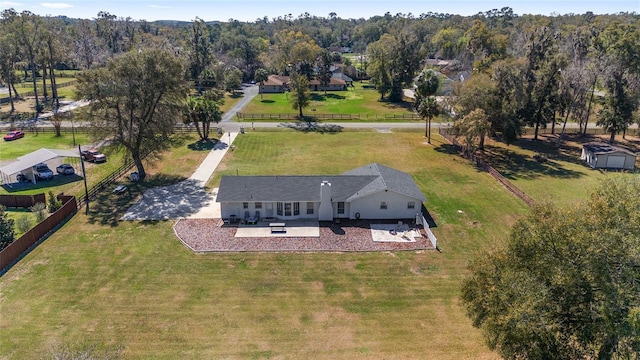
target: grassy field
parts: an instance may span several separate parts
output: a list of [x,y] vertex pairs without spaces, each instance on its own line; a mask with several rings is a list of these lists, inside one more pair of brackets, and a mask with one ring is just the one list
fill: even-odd
[[88,144],[92,142],[87,133],[75,133],[76,146],[74,146],[72,134],[67,133],[63,133],[60,137],[56,137],[53,133],[42,133],[38,134],[26,133],[24,138],[8,142],[4,141],[0,142],[0,162],[15,160],[18,157],[42,148],[59,149],[70,150],[77,149],[77,144]]
[[[533,141],[531,136],[520,139],[514,145],[508,146],[500,142],[488,140],[485,151],[485,159],[497,170],[519,188],[537,201],[547,201],[569,205],[587,198],[599,182],[617,172],[608,172],[591,169],[580,158],[583,143],[597,140],[597,137],[579,137],[569,136],[559,149],[556,144],[557,135],[540,135],[540,141]],[[634,151],[640,150],[640,139],[629,137],[630,141],[618,140]],[[547,161],[539,162],[532,157],[536,154],[546,155]]]
[[[374,88],[364,88],[362,83],[354,82],[354,88],[350,88],[346,91],[337,91],[325,93],[321,91],[311,93],[311,101],[309,106],[302,111],[307,117],[316,114],[359,114],[363,121],[372,121],[378,119],[384,119],[384,115],[409,115],[413,113],[410,101],[397,104],[384,101],[379,101],[380,95]],[[289,100],[290,94],[264,94],[256,96],[241,112],[245,113],[272,114],[297,114],[297,110],[292,109]]]
[[[37,219],[35,213],[33,213],[28,209],[7,209],[6,212],[9,218],[14,220],[16,224],[20,218],[27,217],[29,220],[30,224],[34,225],[37,223]],[[15,237],[18,238],[24,233],[20,231],[17,226],[14,225]]]
[[[384,134],[373,132],[345,132],[333,134],[257,131],[238,137],[235,150],[224,159],[222,173],[259,174],[305,174],[338,173],[374,161],[411,173],[427,197],[427,207],[438,225],[434,230],[443,251],[383,253],[281,253],[193,254],[174,237],[171,222],[130,222],[104,221],[106,209],[118,208],[119,199],[105,193],[87,216],[79,214],[1,278],[0,358],[41,358],[61,344],[76,349],[95,344],[99,349],[122,346],[124,357],[133,359],[216,358],[339,358],[492,359],[498,357],[484,346],[480,332],[472,328],[459,303],[459,284],[467,263],[477,249],[505,238],[509,224],[526,211],[525,206],[488,176],[452,154],[452,148],[436,139],[433,146],[425,145],[421,131]],[[191,140],[175,141],[176,149],[153,168],[154,178],[177,179],[190,175],[197,163],[185,164],[185,159],[205,156],[207,151],[198,151]]]

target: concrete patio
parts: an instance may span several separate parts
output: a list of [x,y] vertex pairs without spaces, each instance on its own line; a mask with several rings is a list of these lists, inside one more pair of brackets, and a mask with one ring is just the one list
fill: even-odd
[[272,232],[268,221],[260,221],[255,225],[239,224],[234,237],[241,238],[262,238],[269,237],[273,238],[292,237],[320,237],[319,225],[318,221],[308,220],[295,220],[293,221],[286,221],[286,232]]

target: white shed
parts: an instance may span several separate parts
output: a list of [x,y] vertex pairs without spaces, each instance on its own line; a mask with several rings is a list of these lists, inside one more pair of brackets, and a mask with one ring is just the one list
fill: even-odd
[[626,149],[608,144],[599,142],[592,142],[583,145],[581,159],[586,161],[589,166],[595,169],[625,169],[629,170],[634,169],[636,160],[636,154]]

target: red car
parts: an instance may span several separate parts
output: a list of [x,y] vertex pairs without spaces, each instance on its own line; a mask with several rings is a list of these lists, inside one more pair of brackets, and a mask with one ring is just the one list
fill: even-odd
[[12,131],[8,133],[2,138],[6,141],[10,141],[19,139],[24,137],[24,132],[20,131]]

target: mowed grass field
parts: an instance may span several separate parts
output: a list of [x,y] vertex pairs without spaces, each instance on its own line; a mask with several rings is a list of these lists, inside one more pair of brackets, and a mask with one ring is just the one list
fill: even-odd
[[[488,176],[453,154],[451,148],[437,137],[427,146],[421,131],[386,134],[366,131],[329,134],[255,131],[238,137],[235,150],[229,152],[221,167],[221,174],[314,174],[339,173],[374,161],[411,173],[429,201],[425,204],[438,225],[434,230],[442,252],[318,253],[275,253],[193,254],[174,237],[171,221],[151,222],[119,222],[102,225],[95,209],[87,216],[80,213],[0,278],[0,359],[46,358],[56,346],[79,349],[94,345],[99,349],[122,347],[122,355],[128,359],[222,358],[325,359],[494,359],[498,357],[485,346],[480,332],[472,327],[459,301],[459,286],[467,265],[478,249],[500,242],[508,233],[510,224],[527,211],[525,205]],[[207,152],[191,150],[189,141],[183,141],[154,168],[155,176],[186,177],[197,165],[185,166],[185,160]],[[103,207],[116,200],[114,196],[105,195]],[[214,187],[219,180],[219,174],[209,184]]]
[[[384,119],[384,115],[408,115],[413,114],[410,101],[397,104],[385,101],[379,101],[381,95],[373,88],[364,88],[362,83],[354,82],[354,87],[350,87],[345,91],[327,91],[326,95],[323,91],[312,91],[310,105],[302,110],[305,116],[312,116],[316,114],[359,114],[362,121],[372,121],[378,119]],[[278,93],[257,95],[242,111],[242,113],[271,114],[298,114],[297,110],[292,109],[290,102],[290,93],[282,94]]]

